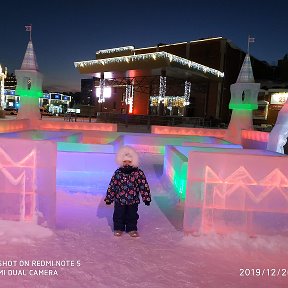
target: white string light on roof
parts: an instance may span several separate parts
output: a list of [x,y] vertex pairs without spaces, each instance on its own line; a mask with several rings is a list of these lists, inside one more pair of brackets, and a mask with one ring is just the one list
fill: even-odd
[[123,47],[114,48],[108,49],[98,50],[96,53],[96,55],[103,54],[111,54],[115,53],[128,51],[132,51],[134,50],[134,46],[125,46]]
[[90,67],[95,65],[99,65],[104,66],[104,65],[129,62],[130,64],[134,62],[140,61],[151,60],[166,60],[170,64],[174,64],[183,66],[189,69],[201,71],[201,72],[211,74],[220,78],[224,77],[224,73],[212,68],[203,65],[189,60],[169,53],[161,51],[163,52],[158,52],[142,54],[125,56],[119,57],[108,58],[96,60],[83,61],[79,62],[74,62],[74,66],[77,68],[81,68]]

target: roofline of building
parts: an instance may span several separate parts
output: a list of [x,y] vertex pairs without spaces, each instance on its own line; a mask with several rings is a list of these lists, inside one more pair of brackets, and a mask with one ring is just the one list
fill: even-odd
[[[124,56],[107,58],[96,60],[90,60],[86,61],[74,62],[74,65],[78,70],[81,74],[85,74],[101,72],[114,71],[118,71],[118,69],[122,68],[122,70],[131,70],[137,69],[138,66],[145,64],[150,64],[152,69],[166,67],[176,67],[192,71],[203,73],[208,75],[215,76],[220,78],[224,77],[224,73],[220,71],[189,60],[175,55],[167,52],[161,51],[162,52],[157,52]],[[109,69],[106,69],[108,65]]]

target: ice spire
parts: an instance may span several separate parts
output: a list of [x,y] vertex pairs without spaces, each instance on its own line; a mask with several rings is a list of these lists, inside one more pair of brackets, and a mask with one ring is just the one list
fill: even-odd
[[38,66],[36,58],[36,55],[34,51],[33,45],[31,39],[28,43],[25,55],[23,60],[22,65],[20,70],[33,70],[38,71]]
[[250,55],[248,54],[246,54],[245,58],[242,65],[240,72],[237,79],[236,83],[255,83],[253,72],[251,64]]

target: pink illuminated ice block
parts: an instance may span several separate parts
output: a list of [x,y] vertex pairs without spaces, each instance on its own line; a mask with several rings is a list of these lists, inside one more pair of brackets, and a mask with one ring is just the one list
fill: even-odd
[[10,220],[25,221],[41,224],[45,222],[50,227],[55,226],[56,208],[56,152],[57,154],[56,144],[48,141],[37,141],[17,139],[9,139],[1,138],[0,157],[0,181],[1,185],[0,190],[0,219]]
[[215,232],[220,233],[245,232],[251,235],[260,234],[287,234],[288,222],[288,157],[284,156],[247,155],[218,153],[194,152],[190,152],[188,164],[188,176],[184,214],[184,231],[187,233],[204,233]]

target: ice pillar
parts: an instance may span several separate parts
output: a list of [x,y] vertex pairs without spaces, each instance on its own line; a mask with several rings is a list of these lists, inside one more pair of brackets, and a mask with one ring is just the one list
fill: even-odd
[[41,118],[39,106],[39,99],[42,95],[42,85],[43,79],[42,74],[38,71],[38,67],[33,47],[32,41],[29,41],[27,48],[22,65],[20,70],[15,70],[16,80],[17,78],[16,95],[20,95],[20,106],[18,112],[17,119],[25,119],[36,120]]
[[254,109],[255,111],[258,107],[257,97],[260,87],[260,83],[255,83],[251,64],[250,57],[247,53],[242,66],[236,83],[232,84],[230,88],[231,92],[231,99],[229,104],[229,108],[232,109],[232,113],[225,139],[226,140],[236,144],[241,144],[241,130],[253,130],[253,119],[252,114]]

